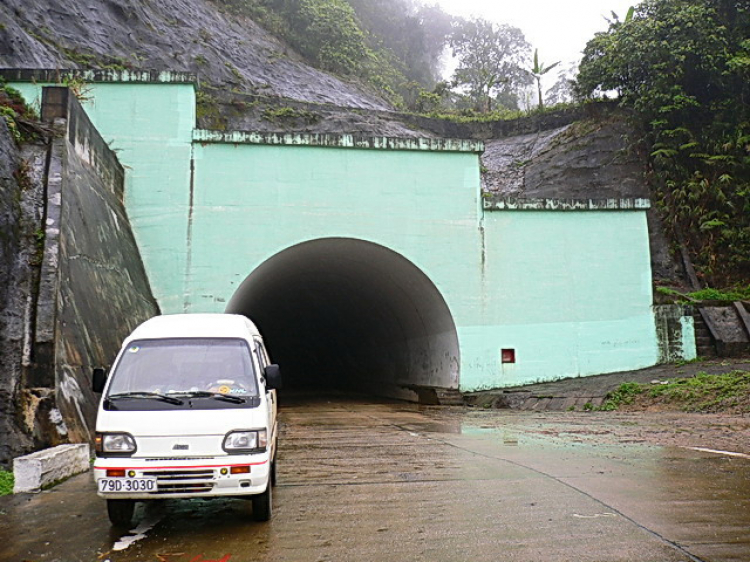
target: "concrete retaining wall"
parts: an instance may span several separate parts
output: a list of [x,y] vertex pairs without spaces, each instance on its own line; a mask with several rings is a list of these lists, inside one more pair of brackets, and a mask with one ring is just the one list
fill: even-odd
[[[67,424],[70,441],[91,441],[98,397],[90,391],[91,369],[111,363],[123,339],[137,324],[158,313],[123,203],[124,172],[116,157],[103,140],[74,96],[66,88],[44,88],[42,117],[60,127],[65,134],[53,143],[50,170],[60,169],[59,195],[55,190],[54,181],[50,181],[48,221],[48,238],[51,247],[57,235],[59,247],[56,253],[51,248],[44,265],[52,269],[57,255],[54,319],[42,315],[37,322],[38,328],[54,326],[54,367],[57,402]],[[59,209],[59,223],[53,220]]]

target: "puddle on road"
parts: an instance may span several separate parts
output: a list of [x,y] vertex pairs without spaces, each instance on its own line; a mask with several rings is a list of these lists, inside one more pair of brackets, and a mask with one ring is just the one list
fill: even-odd
[[517,431],[510,431],[504,428],[498,427],[492,427],[480,426],[469,424],[463,424],[462,427],[461,433],[468,436],[475,436],[497,434],[499,438],[499,440],[503,445],[517,447],[522,442],[528,442],[535,439],[525,435],[522,440]]
[[456,420],[455,422],[437,422],[415,423],[410,423],[403,426],[404,428],[417,433],[429,433],[452,434],[458,434],[462,433],[462,426],[460,422]]

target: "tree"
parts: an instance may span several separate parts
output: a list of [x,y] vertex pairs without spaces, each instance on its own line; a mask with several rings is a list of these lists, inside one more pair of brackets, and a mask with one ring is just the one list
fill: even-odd
[[542,94],[541,79],[542,76],[560,64],[560,61],[559,61],[547,66],[539,62],[538,55],[538,49],[535,48],[533,60],[533,67],[530,72],[537,83],[538,95],[538,106],[541,110],[544,106],[544,103]]
[[419,4],[411,0],[347,0],[355,11],[362,27],[368,34],[368,39],[371,48],[390,52],[402,71],[406,80],[417,82],[424,88],[431,88],[438,79],[440,72],[440,58],[443,53],[451,28],[452,16],[448,15],[438,5],[428,6]]
[[480,18],[472,20],[460,20],[455,26],[450,40],[453,56],[458,58],[458,66],[454,74],[454,83],[458,86],[467,89],[478,110],[487,112],[492,110],[492,100],[504,97],[517,100],[519,90],[531,83],[532,78],[524,68],[527,62],[530,47],[520,29],[504,24],[496,24]]
[[574,99],[575,78],[578,70],[578,61],[567,64],[558,69],[556,82],[546,91],[545,102],[548,105],[553,105],[561,103],[572,102]]
[[359,26],[353,8],[344,0],[273,0],[291,27],[288,39],[292,45],[314,61],[320,68],[344,74],[356,74],[364,61],[370,54],[365,41],[365,36]]
[[608,91],[617,92],[621,105],[632,109],[645,133],[645,143],[650,155],[650,182],[668,224],[685,239],[705,279],[715,284],[747,280],[750,275],[750,38],[750,0],[645,0],[624,21],[612,20],[608,32],[598,34],[586,45],[576,87],[579,96],[596,97]]

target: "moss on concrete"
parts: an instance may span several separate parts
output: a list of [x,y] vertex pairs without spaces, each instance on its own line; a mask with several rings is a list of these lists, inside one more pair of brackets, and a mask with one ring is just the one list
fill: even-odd
[[0,469],[0,496],[8,495],[13,493],[14,481],[14,476],[12,472]]

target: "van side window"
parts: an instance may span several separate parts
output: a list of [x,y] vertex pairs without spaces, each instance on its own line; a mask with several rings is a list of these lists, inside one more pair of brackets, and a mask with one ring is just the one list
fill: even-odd
[[261,341],[255,339],[255,351],[261,373],[262,375],[265,368],[269,363],[265,350]]

